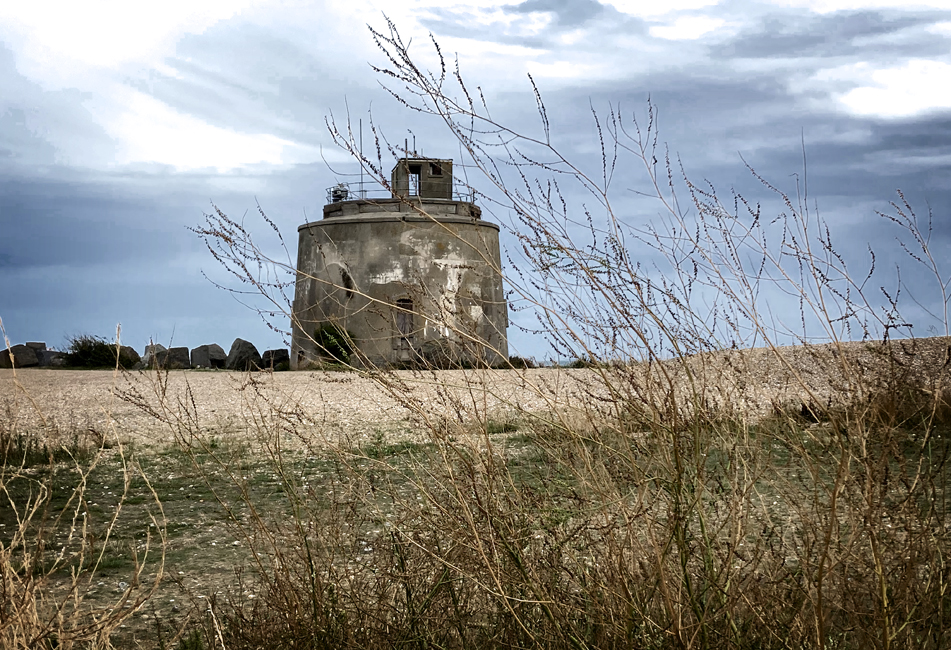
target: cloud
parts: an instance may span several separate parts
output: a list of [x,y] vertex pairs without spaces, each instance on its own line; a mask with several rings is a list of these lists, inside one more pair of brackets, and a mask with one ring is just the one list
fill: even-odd
[[619,12],[639,17],[653,17],[683,11],[695,10],[717,6],[721,0],[670,0],[666,2],[655,2],[651,0],[604,0],[604,3],[613,7]]
[[555,24],[562,26],[578,26],[601,14],[604,10],[604,6],[595,0],[528,0],[516,5],[506,5],[500,8],[504,11],[521,14],[546,13],[553,16]]
[[929,13],[857,11],[822,15],[769,12],[748,23],[735,38],[712,48],[712,52],[723,58],[772,59],[800,58],[813,60],[828,57],[857,56],[883,57],[897,50],[929,47],[934,52],[947,51],[947,45],[941,37],[924,33],[936,20],[935,14]]
[[74,89],[48,91],[19,72],[14,54],[0,43],[0,164],[0,170],[23,166],[66,164],[84,165],[90,161],[100,161],[113,157],[114,144],[106,132],[99,126],[83,103],[89,96]]
[[725,24],[725,20],[704,16],[681,16],[668,25],[650,27],[649,32],[651,36],[671,40],[693,40],[717,29]]
[[121,0],[102,0],[92,3],[67,3],[45,0],[36,0],[29,3],[4,3],[0,9],[0,23],[5,25],[3,39],[16,44],[22,68],[30,76],[58,87],[72,85],[72,77],[90,67],[115,68],[132,61],[148,61],[174,50],[176,40],[184,33],[200,33],[217,22],[229,19],[254,5],[253,0],[207,0],[197,3],[190,0],[168,0],[160,4],[132,3]]
[[108,107],[101,106],[97,112],[101,116],[109,134],[122,144],[114,162],[119,165],[142,162],[173,166],[178,169],[214,168],[222,172],[256,162],[277,165],[314,160],[316,151],[307,151],[297,144],[268,133],[243,133],[213,125],[195,117],[177,111],[168,105],[138,91],[124,89],[113,98],[119,101]]
[[35,122],[35,116],[18,106],[8,106],[0,116],[0,160],[9,163],[32,165],[52,164],[56,158],[56,150],[54,146],[38,134],[39,127]]
[[928,9],[947,10],[951,9],[951,1],[946,0],[816,0],[779,0],[776,5],[807,9],[814,12],[822,14],[863,9],[886,9],[911,10],[923,10]]
[[149,259],[161,259],[184,243],[184,230],[179,234],[181,219],[169,220],[166,210],[175,205],[182,207],[177,201],[155,201],[156,189],[149,190],[148,184],[168,187],[169,183],[154,179],[149,183],[127,183],[124,189],[120,179],[97,177],[54,167],[47,177],[6,176],[0,184],[0,227],[4,233],[0,250],[13,266],[90,265],[106,260],[142,263]]
[[908,62],[901,66],[874,70],[869,75],[873,84],[852,89],[837,98],[853,114],[891,118],[912,116],[933,111],[951,110],[951,64],[943,62],[917,59]]

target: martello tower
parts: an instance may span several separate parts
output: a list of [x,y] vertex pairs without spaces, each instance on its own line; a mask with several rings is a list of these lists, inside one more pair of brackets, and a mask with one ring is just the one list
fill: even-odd
[[440,366],[463,364],[497,364],[507,359],[507,303],[503,295],[498,225],[481,220],[481,208],[453,194],[452,160],[404,157],[393,168],[389,194],[378,199],[342,184],[329,190],[322,221],[300,225],[296,289],[293,309],[291,367],[300,370],[328,360],[327,334],[349,333],[355,353],[350,362],[360,365],[434,364]]

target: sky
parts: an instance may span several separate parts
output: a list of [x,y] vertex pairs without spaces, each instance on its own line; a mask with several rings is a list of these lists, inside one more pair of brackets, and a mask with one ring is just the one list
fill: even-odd
[[[389,17],[425,64],[435,61],[425,43],[432,33],[444,53],[457,58],[468,82],[481,87],[499,122],[529,132],[539,129],[529,74],[543,94],[560,151],[583,165],[599,165],[591,108],[604,114],[614,106],[643,115],[649,99],[659,112],[660,136],[681,159],[689,176],[756,195],[761,188],[742,161],[792,193],[806,153],[810,198],[858,260],[870,240],[885,261],[898,259],[898,244],[879,216],[900,189],[921,214],[933,213],[932,249],[946,272],[951,226],[951,0],[789,0],[774,2],[695,0],[551,0],[450,2],[351,0],[346,3],[269,0],[171,0],[162,3],[72,2],[0,3],[0,318],[11,342],[40,341],[61,349],[72,335],[90,334],[113,338],[120,323],[122,342],[142,350],[149,341],[193,347],[215,341],[227,349],[236,336],[253,341],[262,352],[285,343],[241,297],[215,287],[228,279],[192,230],[214,206],[246,224],[269,247],[269,228],[256,216],[259,205],[284,233],[288,250],[266,249],[285,261],[296,259],[296,227],[321,213],[326,189],[359,169],[333,142],[325,118],[372,121],[395,141],[413,137],[426,155],[454,158],[459,146],[439,121],[407,110],[390,97],[373,67],[387,64],[367,27],[383,30]],[[512,354],[544,358],[544,342],[520,329],[513,313]],[[625,171],[614,184],[627,192],[641,182]],[[285,330],[290,323],[278,316],[272,324]]]

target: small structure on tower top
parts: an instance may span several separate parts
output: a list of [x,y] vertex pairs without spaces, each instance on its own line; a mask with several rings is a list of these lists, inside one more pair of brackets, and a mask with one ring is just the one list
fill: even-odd
[[507,359],[507,304],[503,293],[498,225],[482,220],[480,207],[455,195],[451,160],[416,157],[400,158],[392,170],[388,195],[371,198],[362,186],[355,191],[343,183],[328,189],[322,220],[300,226],[297,274],[292,320],[292,368],[302,369],[340,360],[361,367],[404,365],[446,367],[503,363]]
[[451,200],[453,193],[452,170],[452,160],[442,160],[418,158],[405,158],[400,160],[391,172],[391,182],[392,192],[397,196],[418,196],[422,198],[441,199]]

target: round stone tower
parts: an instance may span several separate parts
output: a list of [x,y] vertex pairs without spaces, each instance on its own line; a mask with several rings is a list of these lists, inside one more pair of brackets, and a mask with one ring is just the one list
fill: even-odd
[[392,171],[390,196],[369,199],[361,189],[355,194],[343,183],[329,190],[322,221],[300,225],[296,288],[293,308],[291,368],[305,369],[349,354],[349,362],[358,366],[426,365],[445,367],[502,363],[507,359],[507,303],[503,294],[498,226],[481,220],[481,209],[471,202],[453,198],[452,160],[403,158]]

